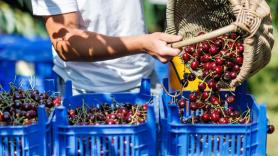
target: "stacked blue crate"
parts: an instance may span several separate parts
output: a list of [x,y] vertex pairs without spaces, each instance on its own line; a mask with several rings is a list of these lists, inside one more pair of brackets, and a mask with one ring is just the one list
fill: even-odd
[[[32,85],[36,87],[39,91],[44,91],[43,80],[46,79],[55,79],[56,75],[52,69],[53,65],[53,60],[51,46],[51,42],[47,39],[35,38],[37,39],[28,39],[19,36],[1,35],[0,50],[0,83],[5,89],[9,89],[9,82],[15,82],[16,84],[30,84],[26,82],[32,81]],[[31,75],[25,75],[24,72],[27,69],[23,69],[23,74],[21,73],[17,73],[18,63],[19,61],[23,61],[27,64],[31,66],[29,71],[31,71]],[[29,88],[29,85],[26,85],[21,88]]]
[[72,96],[72,88],[69,82],[66,85],[66,91],[63,106],[59,107],[55,110],[55,114],[53,122],[54,142],[54,155],[61,156],[72,156],[77,155],[84,156],[107,155],[116,155],[123,156],[127,155],[136,156],[148,155],[149,156],[156,155],[156,125],[154,111],[154,104],[148,104],[147,118],[146,122],[138,125],[81,125],[83,126],[75,125],[69,125],[67,110],[82,106],[84,103],[90,107],[106,103],[107,104],[112,104],[115,99],[119,103],[142,104],[146,104],[155,97],[150,95],[150,80],[144,79],[141,84],[140,93],[89,93]]
[[[166,156],[182,155],[189,156],[206,156],[210,155],[225,156],[233,155],[242,156],[249,156],[251,155],[262,156],[266,155],[266,142],[267,128],[266,105],[258,105],[252,96],[248,94],[239,92],[237,94],[236,103],[231,106],[243,113],[247,108],[251,108],[251,117],[252,123],[248,124],[229,124],[225,125],[213,124],[187,124],[181,123],[178,108],[176,104],[168,105],[172,98],[163,92],[160,105],[160,132],[161,140],[160,145],[161,151],[161,155]],[[196,115],[203,112],[192,112],[188,110],[185,110],[185,117],[190,119],[192,113]],[[187,99],[190,93],[190,92],[185,91],[183,95]],[[168,89],[168,81],[167,78],[164,82],[164,86]]]

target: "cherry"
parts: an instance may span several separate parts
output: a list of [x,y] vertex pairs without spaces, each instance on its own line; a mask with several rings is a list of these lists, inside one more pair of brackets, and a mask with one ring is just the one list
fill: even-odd
[[57,96],[53,101],[54,106],[59,106],[61,103],[61,97],[59,96]]
[[219,52],[219,48],[217,46],[213,45],[211,45],[211,47],[209,49],[209,53],[212,55],[214,55],[218,53]]
[[[146,111],[148,110],[148,104],[144,104],[143,106],[143,110]],[[125,108],[125,110],[126,110],[126,109]]]
[[216,88],[216,82],[213,80],[209,80],[208,83],[208,87],[212,89]]
[[241,65],[243,64],[243,57],[239,56],[237,57],[236,58],[236,64]]
[[211,69],[215,69],[217,66],[215,62],[211,62],[210,66],[211,64]]
[[72,117],[72,118],[76,115],[75,110],[71,109],[69,111],[69,116]]
[[195,52],[195,47],[193,45],[189,45],[191,46],[187,46],[185,49],[185,52],[191,54],[193,54],[194,50]]
[[195,111],[199,108],[198,107],[196,103],[192,102],[190,104],[190,110]]
[[[221,66],[217,66],[215,69],[215,73],[219,75],[223,75],[222,74],[223,72],[223,67]],[[220,76],[220,77],[221,77],[222,76]]]
[[218,48],[222,48],[224,44],[224,40],[220,38],[216,38],[218,39],[215,39],[214,43]]
[[185,99],[183,98],[179,100],[178,103],[179,108],[184,108],[185,107],[187,103]]
[[221,117],[219,113],[215,112],[213,112],[212,114],[211,112],[210,118],[213,122],[217,123],[219,121],[220,117]]
[[209,51],[210,47],[211,46],[207,43],[209,42],[202,42],[199,44],[199,48],[203,48],[202,49],[205,53]]
[[196,75],[192,73],[191,72],[188,76],[188,80],[190,81],[194,81],[196,79]]
[[235,72],[231,72],[230,74],[230,78],[233,79],[235,79],[237,77],[237,73]]
[[182,58],[184,62],[188,62],[190,59],[190,55],[187,53],[183,53]]
[[221,66],[222,64],[223,66],[224,60],[220,58],[216,58],[215,61],[216,65]]
[[208,91],[206,91],[202,93],[202,97],[200,97],[204,100],[208,98],[210,94]]
[[268,134],[272,134],[275,130],[275,129],[274,125],[268,125],[268,129],[267,132]]
[[211,96],[210,101],[213,105],[219,105],[220,103],[220,102],[219,98],[215,96]]
[[206,54],[202,56],[201,57],[201,62],[205,63],[209,61],[211,58],[211,56],[207,54]]
[[196,102],[197,98],[197,96],[193,93],[192,92],[189,96],[190,103],[191,102]]
[[238,54],[242,54],[244,52],[244,48],[243,44],[239,43],[238,43],[236,47],[237,51]]
[[200,84],[199,82],[198,88],[200,91],[204,91],[206,88],[206,83],[202,82]]
[[219,119],[219,124],[226,124],[230,123],[229,119],[225,117],[223,117]]
[[182,78],[181,83],[183,87],[187,87],[189,83],[187,79],[183,79]]
[[212,69],[212,66],[210,62],[208,62],[204,64],[204,68],[205,70],[209,70]]
[[200,102],[196,102],[196,105],[198,109],[200,109],[204,107],[206,105],[204,103]]
[[232,95],[226,97],[226,102],[229,104],[231,104],[235,102],[235,97]]
[[210,72],[209,70],[205,70],[203,73],[202,78],[204,78],[209,77],[207,76],[211,73]]
[[235,65],[233,69],[233,71],[237,73],[240,72],[240,66],[239,65]]
[[234,40],[237,39],[238,35],[237,34],[233,32],[233,33],[230,34],[230,38]]
[[197,61],[193,61],[190,66],[193,70],[195,70],[199,68],[199,62]]
[[201,117],[204,122],[209,122],[210,120],[210,115],[208,113],[204,113],[204,115],[203,113]]
[[234,63],[230,61],[227,62],[227,67],[229,68],[233,68],[234,67]]

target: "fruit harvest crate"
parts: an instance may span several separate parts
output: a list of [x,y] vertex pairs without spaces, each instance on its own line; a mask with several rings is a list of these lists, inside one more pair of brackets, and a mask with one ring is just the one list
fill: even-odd
[[44,79],[51,79],[49,78],[55,79],[57,74],[52,70],[53,66],[53,59],[51,47],[51,42],[46,39],[36,38],[31,40],[23,37],[12,35],[0,35],[1,40],[0,45],[0,83],[4,88],[8,90],[9,86],[9,82],[27,84],[22,86],[22,88],[29,88],[28,82],[33,79],[32,85],[36,85],[36,89],[40,91],[45,91],[44,84]]
[[144,104],[154,97],[150,95],[150,79],[143,79],[141,83],[140,92],[138,93],[89,93],[72,96],[71,89],[71,82],[66,82],[66,91],[63,103],[63,106],[56,108],[53,122],[54,142],[54,155],[61,156],[68,155],[66,156],[77,155],[83,156],[110,155],[117,155],[121,156],[128,155],[136,156],[147,155],[156,155],[156,125],[153,104],[148,104],[147,117],[146,122],[138,125],[129,125],[125,124],[121,125],[69,125],[67,110],[70,109],[74,109],[84,104],[90,107],[105,103],[109,105],[115,100],[120,103],[125,102],[133,104]]
[[[52,154],[52,123],[51,121],[53,116],[53,112],[47,115],[44,105],[40,105],[37,110],[38,116],[37,123],[29,125],[20,125],[16,126],[2,125],[0,127],[0,155],[3,156],[48,156]],[[52,79],[44,80],[44,84],[45,88],[49,93],[54,91],[55,81]]]
[[[251,124],[185,124],[180,121],[177,104],[168,105],[171,99],[164,91],[160,100],[160,134],[161,138],[160,147],[161,155],[166,156],[171,155],[182,155],[186,156],[189,155],[204,156],[211,155],[226,156],[230,155],[245,156],[255,155],[257,156],[266,155],[266,147],[267,125],[266,109],[265,105],[258,105],[251,95],[240,93],[239,92],[236,98],[236,103],[232,105],[232,107],[243,112],[249,107],[251,110]],[[165,89],[168,89],[168,81],[167,78],[164,82]],[[191,112],[185,111],[186,117],[190,117]],[[184,92],[183,96],[187,98],[190,92]]]

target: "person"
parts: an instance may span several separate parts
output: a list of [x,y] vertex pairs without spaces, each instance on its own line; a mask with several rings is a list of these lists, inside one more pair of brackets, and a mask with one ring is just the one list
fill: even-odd
[[46,28],[52,43],[54,51],[54,70],[64,81],[71,80],[74,88],[78,93],[83,92],[115,92],[130,91],[139,86],[142,78],[153,77],[154,73],[154,65],[152,61],[151,56],[164,63],[168,62],[172,57],[179,54],[181,50],[172,48],[166,45],[169,43],[180,41],[183,37],[159,32],[150,34],[146,34],[146,29],[144,21],[142,1],[140,0],[41,0],[32,0],[33,14],[44,18]]

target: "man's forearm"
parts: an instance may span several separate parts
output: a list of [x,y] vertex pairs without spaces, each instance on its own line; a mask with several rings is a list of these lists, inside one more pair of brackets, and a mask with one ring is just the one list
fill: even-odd
[[52,42],[56,51],[61,58],[66,61],[98,61],[116,58],[128,55],[136,54],[143,51],[143,43],[145,36],[123,37],[112,37],[99,34],[74,28],[66,28],[62,26],[58,33],[53,32],[49,32],[51,37]]

